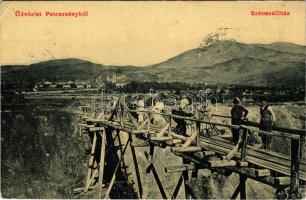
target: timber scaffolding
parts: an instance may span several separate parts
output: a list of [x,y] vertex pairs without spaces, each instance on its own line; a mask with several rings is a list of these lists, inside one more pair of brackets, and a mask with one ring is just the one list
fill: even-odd
[[[111,191],[118,178],[119,171],[123,168],[126,176],[131,175],[131,171],[127,172],[124,156],[128,146],[130,146],[136,180],[129,181],[138,198],[147,198],[148,185],[141,178],[133,141],[135,137],[143,140],[143,146],[150,147],[150,153],[146,154],[147,162],[146,175],[153,174],[162,198],[167,199],[176,199],[180,189],[184,183],[186,198],[197,198],[193,189],[195,185],[199,169],[206,169],[227,176],[237,172],[239,176],[239,184],[229,199],[236,199],[240,192],[240,199],[247,199],[246,186],[247,178],[272,186],[276,189],[276,194],[283,194],[278,198],[301,198],[300,186],[305,185],[306,177],[306,163],[303,157],[305,141],[305,130],[290,129],[286,128],[274,127],[272,132],[268,132],[259,130],[259,124],[254,122],[248,122],[240,126],[202,120],[163,113],[157,113],[150,110],[129,110],[121,97],[114,108],[112,108],[107,120],[104,114],[101,120],[84,116],[83,121],[80,125],[80,134],[91,134],[92,140],[91,153],[89,157],[88,171],[84,187],[74,189],[74,192],[85,196],[87,192],[95,192],[97,198],[110,198]],[[170,146],[172,153],[182,158],[183,162],[179,165],[165,167],[165,173],[181,172],[181,175],[172,194],[165,189],[155,168],[156,163],[153,162],[154,148]],[[254,131],[266,135],[285,138],[291,140],[290,157],[276,152],[261,150],[253,146],[248,145],[248,139]],[[224,127],[232,129],[239,129],[240,136],[238,144],[234,145],[229,141],[218,136],[209,134],[217,127]],[[172,126],[177,119],[186,121],[193,132],[190,136],[185,136],[175,133]],[[166,120],[166,124],[161,128],[155,125],[152,121],[154,115],[160,115]],[[133,113],[143,113],[144,117],[143,122],[138,122]],[[128,139],[124,145],[120,139],[120,133],[128,133]],[[207,129],[199,130],[198,124],[205,124]],[[227,116],[214,115],[214,117],[231,118]],[[83,108],[83,112],[88,112],[87,108]],[[115,139],[119,145],[115,146]],[[112,172],[111,177],[108,171]]]

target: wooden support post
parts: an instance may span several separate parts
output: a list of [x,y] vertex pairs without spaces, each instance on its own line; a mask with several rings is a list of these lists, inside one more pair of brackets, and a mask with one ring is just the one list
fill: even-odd
[[163,199],[168,199],[169,195],[165,189],[164,188],[160,179],[157,171],[153,163],[154,147],[152,144],[150,147],[150,152],[145,152],[145,155],[147,159],[149,164],[148,165],[146,169],[145,180],[144,179],[145,185],[143,194],[143,198],[146,198],[147,196],[149,184],[148,180],[148,176],[151,171],[153,175],[160,192],[161,195]]
[[[248,129],[242,128],[241,151],[241,165],[245,160],[247,149],[247,141],[248,133]],[[246,199],[246,183],[247,177],[241,174],[239,175],[240,179],[240,199]]]
[[192,196],[193,199],[198,199],[195,193],[193,188],[197,187],[196,186],[198,174],[198,170],[197,168],[194,170],[192,170],[191,175],[190,188],[190,192]]
[[239,193],[240,193],[240,199],[246,199],[246,178],[247,180],[246,176],[242,175],[238,176],[240,177],[240,181],[239,185],[238,185],[230,199],[236,199]]
[[171,197],[171,199],[176,199],[176,198],[178,194],[180,189],[183,182],[183,173],[180,177],[176,186]]
[[240,199],[246,199],[246,183],[247,177],[243,175],[240,175]]
[[139,170],[138,165],[137,159],[134,147],[131,145],[133,141],[132,138],[132,134],[129,134],[130,147],[133,161],[134,166],[135,170],[137,183],[138,189],[138,197],[141,198],[142,198],[143,194],[143,191],[141,179]]
[[149,122],[148,120],[147,126],[147,130],[150,132],[151,118],[153,115],[153,113],[152,115],[149,111],[147,114],[148,116]]
[[148,162],[148,164],[145,171],[144,180],[144,185],[143,194],[142,198],[145,199],[147,198],[148,190],[149,186],[148,173],[149,175],[151,168],[151,166],[153,163],[154,147],[151,143],[150,145],[150,149],[149,154],[146,150],[144,153]]
[[162,184],[160,180],[157,172],[153,164],[152,165],[151,170],[153,174],[155,180],[159,189],[163,199],[168,199],[169,195],[165,189],[164,189]]
[[131,142],[130,139],[129,139],[125,145],[124,149],[123,150],[123,154],[121,155],[119,160],[118,161],[114,171],[113,175],[111,179],[111,181],[106,192],[104,199],[110,198],[109,197],[110,193],[113,186],[116,178],[116,174],[119,168],[121,161],[122,163],[123,156],[129,144]]
[[99,192],[98,197],[100,200],[101,196],[102,189],[103,183],[104,168],[105,160],[106,144],[106,133],[105,128],[102,132],[101,136],[102,141],[101,148],[100,158],[99,173]]
[[[196,146],[199,146],[199,141],[200,133],[200,129],[201,128],[197,129],[197,125],[195,121],[194,125],[195,127],[195,132],[197,132],[196,141]],[[201,124],[200,125],[201,127]]]
[[[91,152],[89,160],[88,169],[86,181],[85,188],[89,188],[90,184],[90,181],[92,173],[93,166],[94,160],[95,148],[96,150],[95,146],[96,148],[97,139],[96,132],[92,133],[94,134],[94,136],[92,144]],[[85,189],[84,192],[86,192]]]
[[241,136],[241,160],[244,161],[246,156],[247,148],[247,141],[248,133],[248,129],[242,128],[241,131],[242,135]]
[[189,189],[187,185],[188,183],[189,178],[188,171],[186,170],[182,172],[183,179],[185,190],[185,199],[189,199],[190,197],[189,193],[190,193],[188,189]]
[[123,115],[124,115],[121,104],[120,103],[118,108],[120,109],[118,109],[119,113],[119,117],[120,125],[123,125]]
[[[186,170],[182,172],[183,181],[184,183],[185,195],[185,199],[189,199],[192,198],[190,189],[189,180],[189,174],[187,170]],[[190,161],[184,158],[183,159],[183,163],[186,164],[190,164]]]
[[127,169],[124,158],[124,153],[122,147],[123,144],[122,144],[120,136],[120,130],[116,130],[118,141],[120,148],[119,147],[120,151],[120,156],[122,156],[122,164],[124,168],[124,170],[125,176],[127,174],[126,167]]
[[128,107],[124,104],[126,103],[123,103],[123,107],[126,114],[128,115],[130,120],[133,124],[134,128],[137,129],[138,125],[138,124],[137,120],[133,117],[129,111]]
[[230,198],[231,200],[236,199],[240,191],[240,184],[239,184]]
[[299,187],[299,172],[300,154],[300,142],[297,140],[291,140],[291,173],[290,188],[290,192],[291,198],[293,198],[297,195]]
[[171,123],[172,119],[170,115],[169,117],[169,121],[168,124],[169,122],[168,131],[168,135],[170,135],[172,122]]

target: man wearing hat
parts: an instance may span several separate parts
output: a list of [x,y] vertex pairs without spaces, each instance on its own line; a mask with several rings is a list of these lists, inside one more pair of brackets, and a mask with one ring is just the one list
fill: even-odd
[[[242,106],[241,100],[237,97],[236,96],[233,100],[233,104],[234,104],[231,110],[231,119],[232,125],[240,125],[243,123],[243,119],[245,119],[248,114],[248,110]],[[239,129],[233,128],[232,129],[232,142],[235,144],[237,144],[239,139]]]
[[[260,130],[266,131],[268,132],[272,131],[272,126],[275,121],[275,115],[271,107],[272,106],[269,106],[267,102],[267,98],[262,98],[261,102],[260,113],[261,118],[260,123]],[[262,145],[261,148],[266,150],[270,150],[271,146],[272,137],[271,135],[267,135],[261,134],[262,141]]]
[[[189,102],[186,96],[182,96],[181,100],[180,100],[178,109],[172,110],[172,114],[184,117],[192,117],[193,115],[193,113],[188,112],[186,108],[189,104]],[[187,120],[182,119],[174,118],[174,122],[175,121],[177,125],[176,126],[176,132],[181,135],[185,136],[189,136],[187,134],[187,125],[189,125],[187,121]]]

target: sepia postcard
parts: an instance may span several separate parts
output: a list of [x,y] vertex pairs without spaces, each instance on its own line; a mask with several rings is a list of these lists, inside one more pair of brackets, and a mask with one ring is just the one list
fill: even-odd
[[306,197],[305,122],[306,118],[305,89],[305,2],[301,1],[1,1],[0,6],[1,121],[1,198],[8,199],[236,199],[302,199]]

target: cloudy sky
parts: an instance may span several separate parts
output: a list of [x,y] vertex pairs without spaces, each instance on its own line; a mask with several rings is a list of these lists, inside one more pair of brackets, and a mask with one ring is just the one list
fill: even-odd
[[[144,66],[161,62],[187,50],[198,47],[207,34],[214,32],[220,28],[228,27],[232,28],[227,37],[246,43],[270,43],[278,41],[285,41],[305,45],[305,2],[299,2],[60,2],[1,2],[1,8],[0,39],[1,43],[0,50],[0,64],[28,64],[45,60],[65,58],[80,58],[107,65],[129,65]],[[69,12],[88,11],[88,17],[44,17],[46,11],[55,12]],[[290,16],[251,16],[250,11],[275,11],[273,10],[290,11]],[[19,17],[15,15],[16,11],[31,12],[42,12],[42,17]]]

